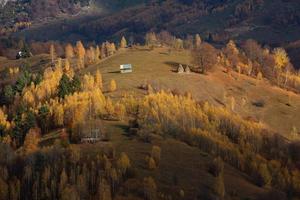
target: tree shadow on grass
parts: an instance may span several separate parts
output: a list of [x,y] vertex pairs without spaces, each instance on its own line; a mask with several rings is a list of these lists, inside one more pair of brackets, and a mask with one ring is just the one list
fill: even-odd
[[177,72],[177,69],[180,63],[171,61],[167,61],[163,63],[166,64],[170,66],[171,67],[171,71],[173,72]]
[[107,73],[111,73],[120,74],[120,70],[116,70],[118,71],[111,71]]

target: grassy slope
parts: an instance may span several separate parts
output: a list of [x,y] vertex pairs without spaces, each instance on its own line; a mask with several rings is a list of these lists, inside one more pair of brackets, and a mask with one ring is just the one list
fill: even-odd
[[[126,152],[130,158],[137,170],[137,174],[139,178],[150,176],[155,177],[159,190],[169,194],[171,193],[174,199],[179,199],[179,192],[182,188],[185,192],[185,199],[195,199],[198,194],[203,197],[211,188],[213,181],[213,176],[207,172],[207,165],[211,162],[212,158],[195,147],[191,147],[181,142],[171,139],[157,139],[152,142],[152,144],[139,141],[128,137],[124,135],[124,127],[126,127],[126,123],[118,122],[106,122],[105,124],[109,132],[113,133],[112,136],[112,142],[116,148],[117,152]],[[260,194],[266,191],[250,183],[250,178],[236,170],[229,165],[225,165],[225,185],[227,194],[236,193],[236,199],[242,199],[248,197],[256,197]],[[157,145],[161,147],[162,151],[160,164],[158,169],[151,171],[147,170],[146,167],[145,157],[151,153],[152,145]],[[178,186],[174,186],[173,176],[176,174],[178,182]]]
[[[95,72],[98,68],[103,75],[106,86],[111,79],[116,79],[119,91],[112,95],[118,98],[123,91],[134,92],[141,95],[146,92],[137,88],[142,84],[149,83],[154,87],[167,90],[178,90],[183,94],[186,92],[190,92],[194,98],[200,101],[209,101],[214,104],[220,106],[229,105],[229,99],[233,96],[236,102],[235,112],[245,117],[252,117],[263,122],[272,129],[281,133],[287,137],[294,125],[300,131],[300,96],[283,90],[271,85],[266,81],[259,82],[257,83],[255,79],[242,75],[239,79],[237,74],[233,73],[231,77],[220,69],[209,75],[204,75],[192,73],[190,74],[178,74],[171,71],[180,63],[185,64],[189,63],[189,55],[188,51],[172,52],[169,56],[166,49],[157,49],[153,51],[148,51],[147,49],[131,50],[123,52],[116,56],[97,65],[90,66],[83,71],[88,72]],[[133,64],[134,73],[129,74],[118,74],[119,64],[129,63]],[[266,103],[264,107],[257,107],[252,104],[262,100]],[[246,105],[242,107],[242,97],[247,99]],[[291,106],[286,105],[289,101],[289,94]]]
[[[193,97],[200,101],[208,101],[218,106],[229,106],[229,99],[233,96],[236,102],[235,112],[245,117],[251,117],[261,121],[274,130],[279,132],[287,137],[294,125],[300,131],[300,96],[283,90],[271,85],[266,81],[259,82],[257,83],[255,79],[242,75],[239,79],[237,74],[233,72],[232,76],[223,73],[221,69],[216,70],[213,74],[208,75],[194,74],[196,73],[186,74],[178,74],[173,71],[179,63],[184,64],[188,64],[190,59],[188,51],[174,51],[169,55],[166,49],[157,49],[150,51],[143,48],[124,51],[98,64],[87,67],[81,73],[91,72],[92,74],[99,68],[103,76],[106,89],[110,80],[115,79],[119,88],[117,92],[112,94],[113,99],[121,97],[124,92],[133,92],[137,95],[141,96],[145,94],[145,91],[137,88],[143,84],[148,83],[155,88],[167,90],[176,90],[183,94],[187,92],[191,93]],[[49,62],[49,57],[46,55],[41,55],[25,60],[0,60],[1,84],[6,83],[5,75],[4,70],[8,67],[15,67],[27,62],[32,63],[34,71],[39,71],[40,67],[44,68]],[[134,72],[129,74],[119,74],[119,65],[129,63],[133,64]],[[264,100],[266,106],[262,107],[255,106],[251,103]],[[245,106],[241,106],[242,98],[246,98],[247,102]],[[292,106],[287,106],[288,102]]]

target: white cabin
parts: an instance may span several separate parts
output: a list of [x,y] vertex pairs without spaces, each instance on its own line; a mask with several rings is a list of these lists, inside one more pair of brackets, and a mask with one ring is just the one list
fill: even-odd
[[130,73],[134,70],[132,70],[132,65],[130,64],[124,64],[120,65],[120,73]]

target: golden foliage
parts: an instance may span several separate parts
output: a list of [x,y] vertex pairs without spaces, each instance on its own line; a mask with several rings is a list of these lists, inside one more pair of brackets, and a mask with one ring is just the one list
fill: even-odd
[[34,152],[38,150],[38,145],[40,138],[40,130],[37,128],[34,128],[30,129],[25,138],[24,145],[23,144],[23,149],[25,154],[29,154]]
[[13,77],[19,73],[19,67],[10,67],[9,69],[9,73],[10,77]]
[[116,91],[117,87],[116,81],[113,79],[110,81],[110,86],[109,91],[112,92]]
[[76,50],[78,61],[78,68],[80,69],[84,68],[85,63],[85,59],[84,61],[85,57],[86,51],[81,41],[77,41],[76,46]]
[[105,45],[107,56],[112,56],[116,51],[116,47],[114,43],[105,42]]
[[198,48],[199,48],[202,42],[202,40],[199,34],[196,34],[195,37],[195,47]]
[[4,112],[3,109],[0,108],[0,126],[4,128],[4,130],[8,130],[11,126],[10,122],[7,120],[7,116]]
[[56,95],[57,93],[57,88],[59,84],[59,82],[62,76],[63,72],[62,68],[57,66],[54,70],[51,68],[47,68],[44,72],[43,79],[39,84],[35,86],[33,83],[29,86],[23,89],[22,96],[22,101],[30,106],[34,107],[38,103],[42,103],[46,101],[48,99]]
[[90,47],[86,52],[86,60],[87,64],[92,64],[96,62],[95,49],[92,47]]
[[105,113],[105,109],[104,106],[106,105],[106,101],[104,96],[99,88],[96,88],[90,91],[86,91],[75,93],[72,95],[68,96],[65,98],[63,103],[64,107],[64,113],[65,113],[64,117],[67,124],[74,124],[84,122],[90,116],[94,116]]
[[12,145],[12,139],[10,135],[7,135],[2,138],[2,143],[9,145]]
[[66,75],[71,79],[74,77],[74,71],[70,64],[70,62],[67,58],[65,61],[64,70],[63,70]]
[[65,57],[69,60],[74,57],[74,50],[72,45],[71,44],[67,44],[65,48]]
[[130,167],[131,166],[130,161],[126,153],[122,152],[119,159],[118,159],[117,163],[118,167],[124,175],[125,172],[126,174],[126,172]]
[[77,57],[80,59],[84,59],[84,58],[86,51],[81,41],[77,41],[76,45],[76,49]]
[[101,74],[99,69],[97,69],[95,76],[95,82],[96,86],[100,88],[101,90],[103,87],[103,85],[102,74]]
[[148,162],[148,167],[151,171],[152,170],[156,169],[156,164],[155,160],[151,157],[149,157],[147,158]]
[[276,48],[273,53],[274,53],[275,62],[275,66],[279,69],[282,70],[289,62],[289,58],[286,52],[283,48]]
[[51,44],[50,47],[50,54],[52,63],[54,63],[54,60],[56,56],[56,53],[55,48],[53,44]]
[[126,48],[127,46],[127,42],[124,36],[123,36],[120,43],[120,48]]

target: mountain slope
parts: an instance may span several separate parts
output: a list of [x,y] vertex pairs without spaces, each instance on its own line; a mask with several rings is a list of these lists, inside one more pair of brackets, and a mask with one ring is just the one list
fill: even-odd
[[[148,30],[157,31],[166,30],[178,36],[182,37],[190,34],[201,33],[202,37],[207,38],[210,34],[215,41],[225,41],[231,38],[239,39],[252,38],[256,39],[263,43],[274,44],[287,41],[293,41],[299,39],[300,27],[300,11],[300,5],[298,1],[294,0],[289,1],[275,0],[248,0],[244,1],[238,0],[222,0],[218,1],[206,0],[201,1],[193,0],[177,0],[159,1],[136,7],[130,7],[142,2],[142,1],[126,1],[129,3],[123,3],[123,7],[129,6],[129,8],[110,13],[105,16],[100,16],[87,20],[83,23],[78,23],[74,26],[65,21],[65,34],[77,32],[75,33],[86,39],[98,41],[100,35],[102,40],[116,38],[124,34],[134,36],[139,40]],[[55,35],[51,36],[51,29],[41,26],[39,30],[23,32],[27,38],[31,39],[44,40],[39,34],[33,34],[47,28],[50,33],[46,34],[44,39],[48,39],[55,40],[60,39]],[[112,7],[117,5],[122,6],[117,1],[108,3],[105,1],[100,1],[103,5]]]

